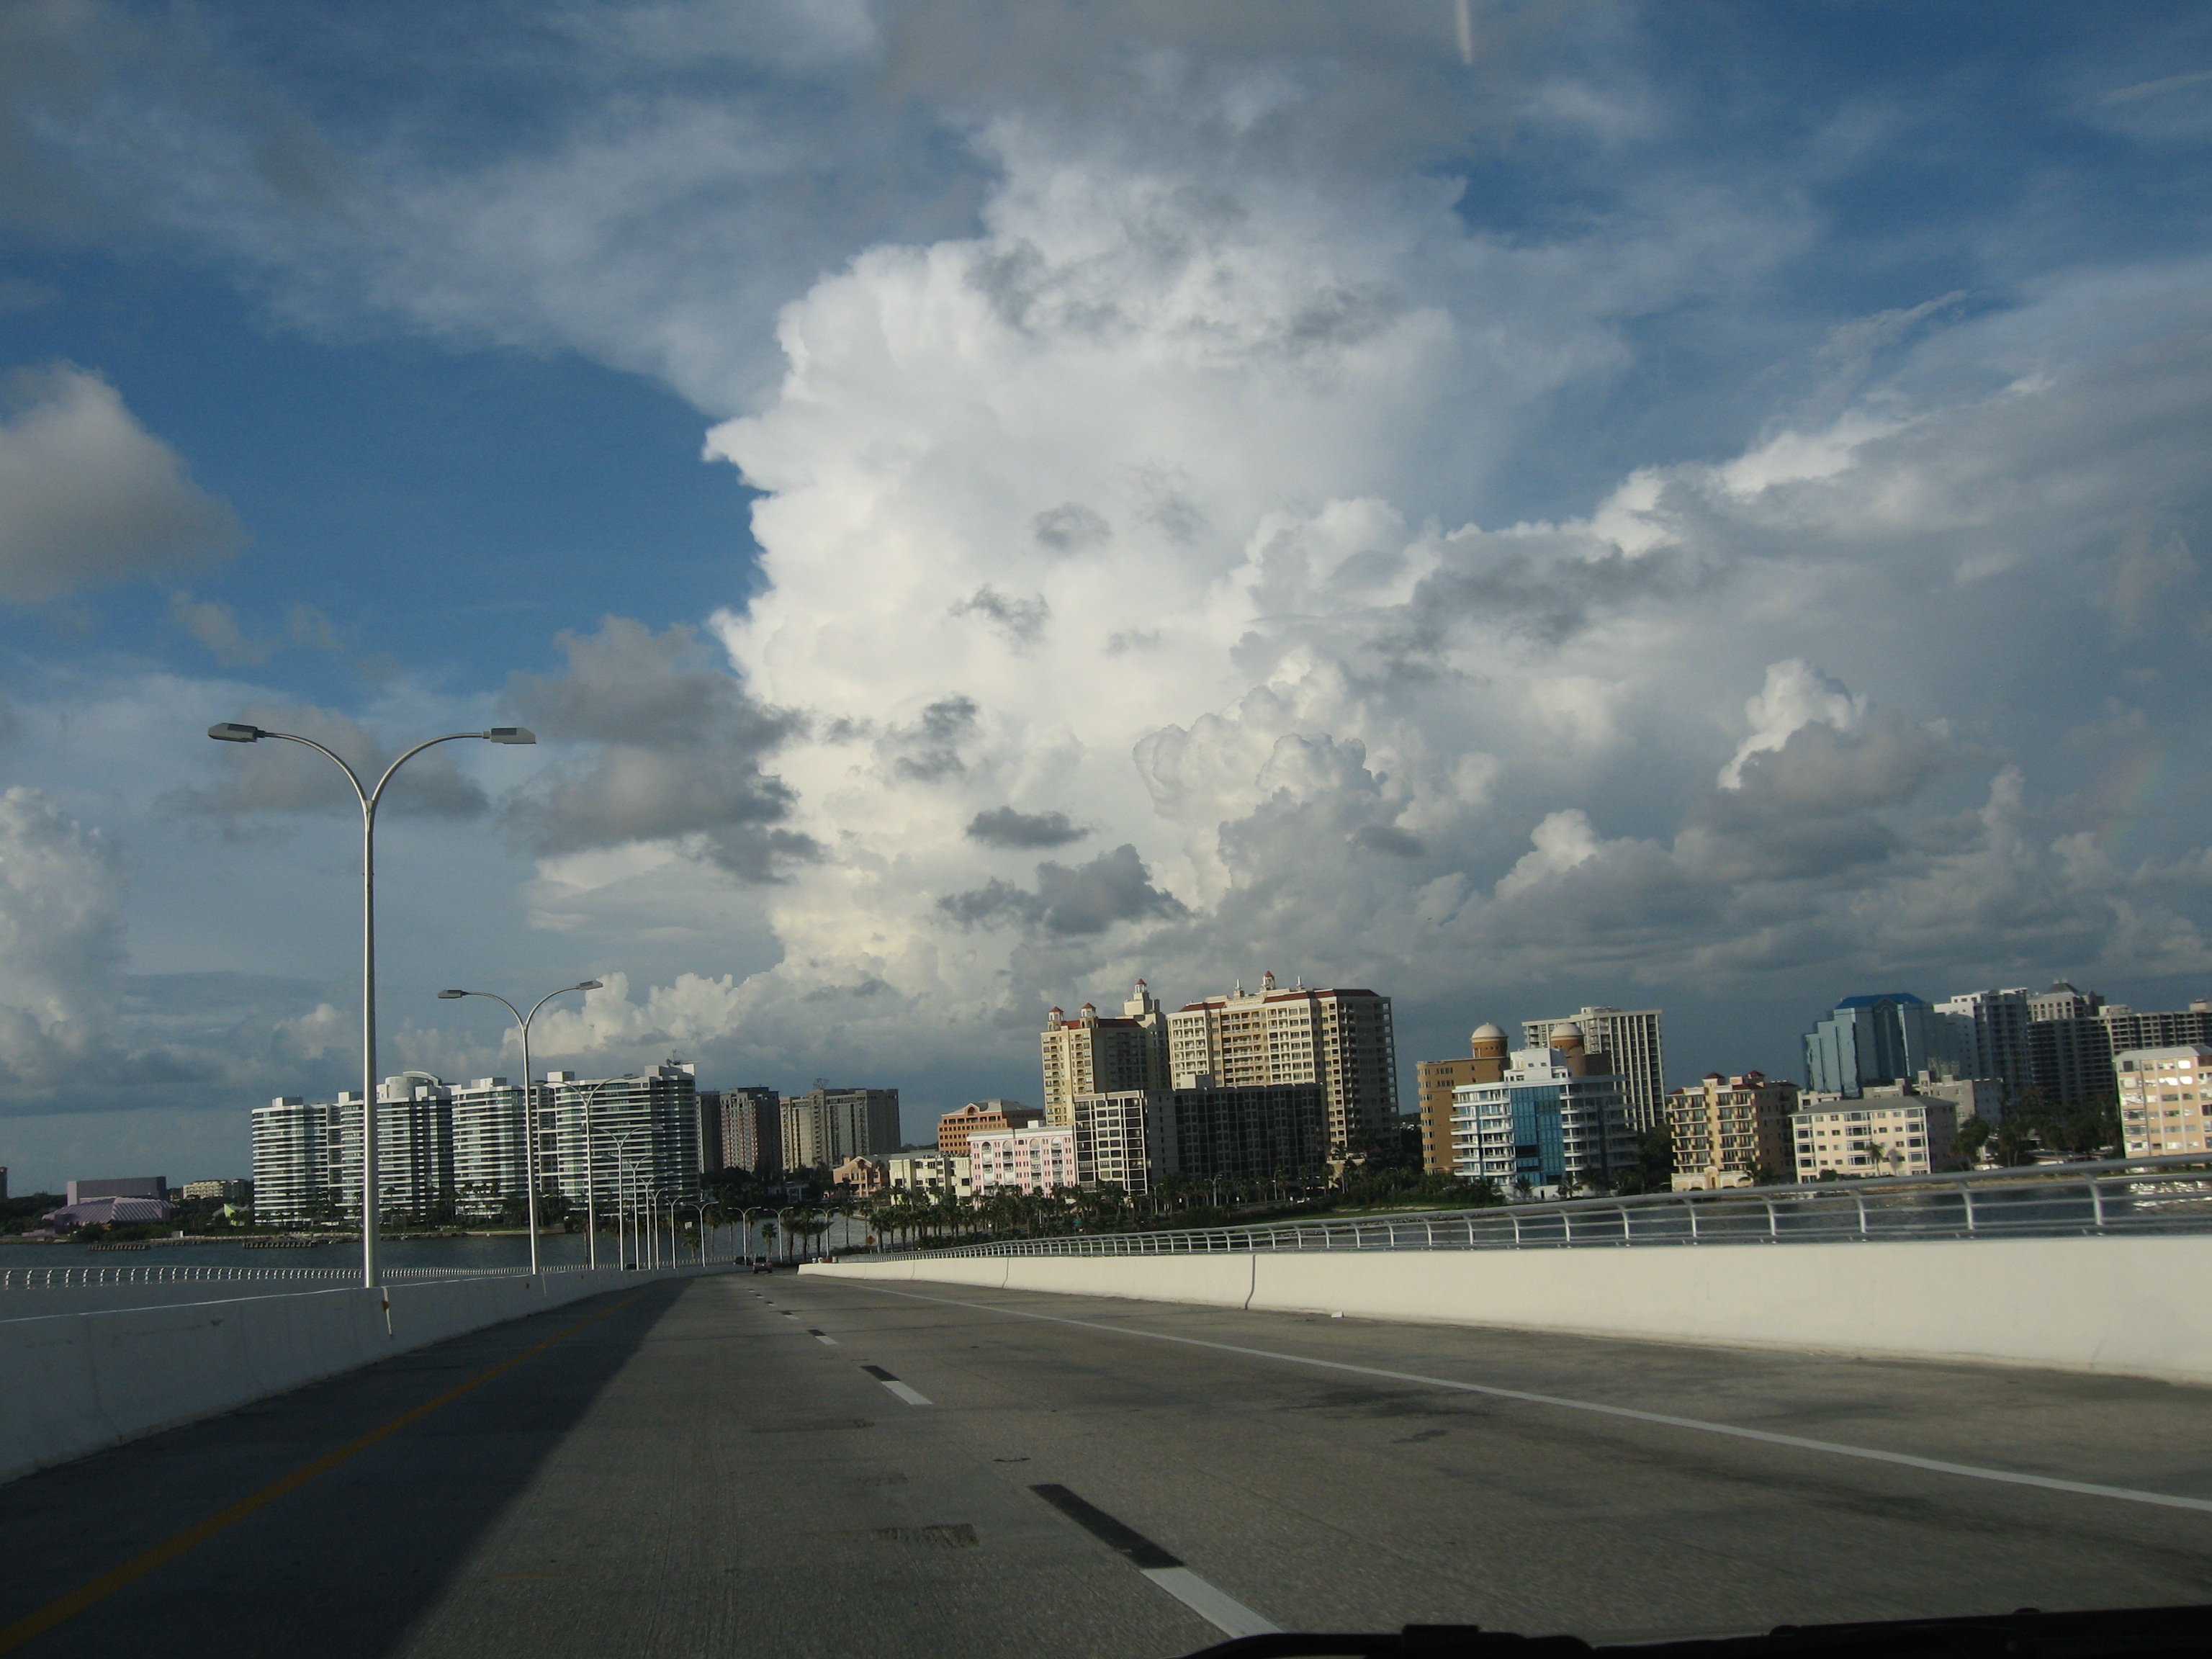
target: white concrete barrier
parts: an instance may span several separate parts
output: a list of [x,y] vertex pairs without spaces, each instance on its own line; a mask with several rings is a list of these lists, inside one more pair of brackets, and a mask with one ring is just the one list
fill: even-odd
[[409,1351],[609,1291],[700,1273],[696,1268],[641,1272],[617,1270],[407,1282],[374,1291],[354,1287],[222,1297],[221,1285],[202,1285],[202,1299],[191,1303],[0,1320],[0,1482],[158,1431],[213,1415]]
[[803,1273],[1014,1289],[1251,1309],[1548,1331],[1607,1337],[2028,1366],[2142,1376],[2186,1383],[2212,1383],[2212,1303],[2201,1291],[2212,1267],[2212,1236],[2112,1237],[1480,1251],[1296,1252],[1143,1257],[980,1257],[848,1261],[802,1267]]

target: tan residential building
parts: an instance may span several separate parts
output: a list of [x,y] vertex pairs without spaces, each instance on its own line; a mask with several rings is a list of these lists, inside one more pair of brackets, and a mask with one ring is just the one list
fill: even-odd
[[1753,1185],[1760,1175],[1776,1181],[1795,1171],[1790,1117],[1799,1103],[1797,1085],[1753,1071],[1735,1075],[1708,1073],[1696,1086],[1677,1089],[1667,1097],[1667,1122],[1674,1150],[1673,1190],[1711,1190]]
[[1439,1173],[1453,1173],[1452,1117],[1455,1090],[1471,1084],[1499,1082],[1508,1060],[1510,1040],[1502,1028],[1486,1021],[1473,1032],[1468,1058],[1417,1062],[1417,1096],[1425,1170]]
[[1074,1121],[1073,1102],[1077,1096],[1161,1090],[1168,1087],[1168,1018],[1143,981],[1138,980],[1120,1018],[1102,1016],[1087,1002],[1072,1020],[1057,1006],[1050,1010],[1041,1039],[1045,1123],[1053,1127],[1072,1127]]
[[1240,983],[1232,993],[1188,1004],[1168,1018],[1170,1070],[1175,1090],[1262,1087],[1297,1083],[1318,1083],[1325,1095],[1331,1158],[1338,1159],[1395,1132],[1397,1108],[1395,1040],[1390,1000],[1367,989],[1281,989],[1269,971],[1256,993],[1246,993]]
[[2212,1146],[2212,1047],[2185,1046],[2128,1049],[2115,1054],[2114,1067],[2118,1085],[2122,1139],[2127,1156],[2153,1156],[2204,1151]]
[[885,1186],[885,1170],[883,1159],[855,1155],[846,1159],[836,1166],[832,1175],[833,1185],[857,1197],[869,1197],[882,1192]]
[[1569,1022],[1579,1027],[1589,1053],[1607,1054],[1620,1081],[1629,1131],[1639,1136],[1668,1121],[1660,1010],[1627,1011],[1603,1005],[1586,1007],[1555,1020],[1523,1020],[1524,1047],[1532,1049],[1547,1046],[1553,1026]]
[[1924,1174],[1960,1167],[1956,1150],[1958,1106],[1951,1100],[1932,1096],[1909,1095],[1838,1100],[1798,1110],[1791,1116],[1796,1179],[1802,1182],[1842,1177],[1865,1178]]
[[969,1153],[971,1137],[977,1133],[1013,1130],[1035,1127],[1046,1121],[1044,1113],[1012,1100],[996,1099],[970,1103],[957,1111],[940,1116],[937,1138],[939,1153],[955,1157]]

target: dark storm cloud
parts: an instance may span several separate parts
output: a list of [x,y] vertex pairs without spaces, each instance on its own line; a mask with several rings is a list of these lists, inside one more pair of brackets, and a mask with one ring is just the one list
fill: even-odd
[[1081,839],[1091,831],[1073,823],[1065,812],[1054,811],[1039,814],[1024,814],[1010,805],[977,813],[964,831],[969,838],[986,844],[1018,848],[1042,848],[1064,845]]
[[1174,896],[1152,885],[1149,870],[1132,844],[1124,844],[1076,867],[1046,862],[1037,866],[1037,887],[1034,893],[995,878],[981,888],[941,898],[939,908],[965,927],[1015,922],[1055,935],[1100,934],[1115,923],[1152,917],[1175,918],[1189,913]]
[[788,860],[811,859],[818,850],[810,837],[781,827],[793,808],[793,792],[762,761],[797,729],[794,716],[763,705],[681,625],[658,635],[637,622],[610,616],[595,635],[561,635],[556,641],[569,659],[566,673],[514,675],[509,681],[508,701],[544,742],[593,744],[588,760],[556,762],[547,781],[507,804],[506,821],[540,855],[652,841],[691,841],[708,860],[745,881],[769,881]]

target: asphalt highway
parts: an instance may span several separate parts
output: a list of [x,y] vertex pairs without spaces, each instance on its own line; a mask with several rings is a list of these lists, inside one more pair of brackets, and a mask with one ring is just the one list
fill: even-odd
[[0,1487],[0,1650],[37,1656],[156,1645],[167,1659],[679,1656],[1085,1656],[1158,1659],[1249,1629],[1382,1629],[1431,1621],[1621,1641],[1846,1619],[2212,1601],[2212,1392],[2118,1379],[1672,1346],[776,1274],[647,1285],[467,1338]]

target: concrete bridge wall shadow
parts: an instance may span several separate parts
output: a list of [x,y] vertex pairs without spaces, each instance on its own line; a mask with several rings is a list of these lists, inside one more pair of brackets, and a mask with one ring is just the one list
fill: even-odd
[[802,1273],[1504,1328],[1644,1340],[2027,1366],[2212,1383],[2212,1301],[2203,1291],[2212,1270],[2212,1236],[2185,1235],[1462,1251],[1225,1252],[1209,1255],[868,1258],[802,1267]]
[[701,1273],[681,1268],[628,1273],[617,1270],[402,1283],[374,1291],[355,1286],[270,1296],[259,1285],[243,1296],[216,1285],[194,1303],[0,1319],[0,1482],[125,1442],[214,1415],[435,1343],[616,1289]]

